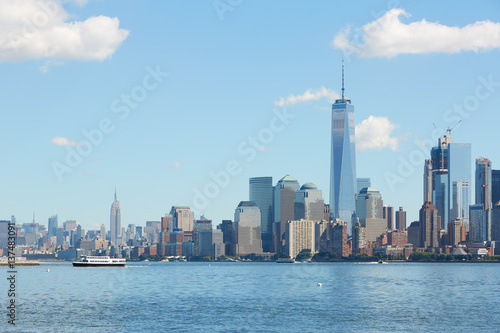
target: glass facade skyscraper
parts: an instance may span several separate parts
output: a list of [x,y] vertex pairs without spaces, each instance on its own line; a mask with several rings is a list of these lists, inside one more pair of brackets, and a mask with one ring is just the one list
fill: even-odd
[[261,228],[262,244],[264,252],[272,252],[272,225],[274,218],[274,212],[273,208],[274,196],[273,190],[272,177],[255,177],[249,179],[249,200],[255,202],[259,208],[261,213]]
[[346,222],[348,231],[352,230],[352,222],[356,209],[357,180],[356,175],[355,129],[354,111],[354,107],[349,99],[344,99],[344,88],[342,83],[342,98],[336,100],[332,107],[332,125],[331,148],[330,177],[330,215],[332,220],[338,218]]
[[[476,159],[475,189],[475,205],[482,205],[485,212],[485,235],[487,241],[491,241],[491,220],[492,198],[492,163],[489,159],[481,157]],[[472,221],[472,215],[471,218]]]
[[[472,168],[471,145],[462,143],[449,143],[448,148],[449,152],[448,163],[448,195],[449,201],[448,205],[449,215],[449,220],[445,223],[451,222],[457,217],[452,214],[454,207],[459,207],[463,210],[467,211],[470,204],[470,188],[468,184],[471,184],[471,172]],[[462,182],[462,195],[457,197],[458,200],[462,200],[462,202],[455,202],[454,189],[454,182]],[[463,193],[463,191],[467,191],[469,193]],[[465,223],[469,221],[461,221]],[[467,185],[463,184],[467,182]]]

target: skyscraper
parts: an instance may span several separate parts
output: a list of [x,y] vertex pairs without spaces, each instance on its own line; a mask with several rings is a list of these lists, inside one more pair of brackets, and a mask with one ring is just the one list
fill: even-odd
[[387,229],[391,231],[394,227],[394,207],[392,206],[384,206],[383,209],[383,217],[385,220],[387,225]]
[[432,201],[432,192],[433,188],[432,183],[432,161],[431,159],[427,159],[426,161],[425,159],[424,174],[424,197],[423,202]]
[[118,200],[117,199],[116,191],[115,189],[114,201],[111,207],[110,218],[110,241],[114,243],[116,245],[120,245],[122,236],[121,233],[121,220],[120,205]]
[[274,197],[272,179],[272,177],[255,177],[249,179],[249,200],[255,202],[261,211],[261,223],[262,243],[264,252],[272,252],[272,224],[274,221],[274,211],[273,207]]
[[274,220],[276,227],[276,232],[275,251],[280,251],[284,250],[283,245],[284,247],[285,226],[286,222],[294,220],[294,202],[296,193],[299,189],[299,184],[296,179],[287,174],[286,176],[279,180],[274,189]]
[[364,188],[372,187],[371,186],[371,178],[357,178],[357,190],[356,194],[360,194],[358,193]]
[[[448,165],[448,196],[449,200],[448,205],[448,219],[445,223],[453,222],[457,217],[453,217],[454,207],[459,207],[467,212],[467,208],[470,204],[470,197],[469,192],[471,188],[465,184],[471,184],[471,169],[472,164],[471,151],[471,144],[455,143],[449,143],[448,148],[449,152]],[[456,197],[457,200],[462,202],[455,202],[454,189],[454,184],[456,181],[462,193]],[[468,221],[462,220],[463,223],[468,224]],[[468,215],[462,217],[468,218]]]
[[324,217],[324,201],[322,196],[322,192],[312,183],[305,183],[296,194],[294,201],[294,214],[295,220],[299,220],[304,219],[304,220],[320,222]]
[[500,201],[500,170],[492,170],[492,204],[495,205]]
[[342,66],[342,98],[336,100],[332,107],[332,125],[331,148],[330,177],[330,209],[331,219],[338,218],[347,222],[347,230],[351,231],[352,227],[352,220],[356,210],[356,195],[357,189],[356,166],[354,107],[349,99],[345,99],[344,94],[344,71]]
[[440,230],[440,225],[438,219],[438,212],[436,208],[432,202],[425,202],[420,211],[420,247],[425,249],[430,248],[437,248],[440,244],[439,240]]
[[251,201],[241,201],[235,211],[234,219],[235,221],[235,256],[242,256],[254,253],[262,253],[261,230],[261,215],[260,210],[256,203]]
[[56,235],[58,224],[57,214],[50,217],[49,216],[48,223],[48,237],[56,236]]
[[406,211],[403,210],[403,207],[399,207],[399,209],[395,214],[395,221],[396,225],[395,228],[399,230],[405,230],[406,228]]
[[492,163],[489,159],[481,157],[476,159],[476,166],[475,189],[475,205],[482,205],[485,212],[485,235],[483,235],[487,238],[482,240],[491,241],[491,220],[492,198]]
[[189,206],[172,206],[170,213],[173,218],[173,228],[178,228],[184,231],[192,231],[193,225],[194,215]]
[[468,232],[469,229],[469,209],[470,201],[469,196],[470,190],[469,183],[465,181],[454,181],[452,190],[453,206],[450,214],[450,218],[453,222],[458,219],[465,227]]
[[356,214],[362,227],[366,228],[366,240],[371,241],[376,241],[376,238],[386,231],[387,227],[387,223],[383,216],[383,201],[380,193],[376,188],[371,187],[367,188],[364,188],[358,195],[356,203]]

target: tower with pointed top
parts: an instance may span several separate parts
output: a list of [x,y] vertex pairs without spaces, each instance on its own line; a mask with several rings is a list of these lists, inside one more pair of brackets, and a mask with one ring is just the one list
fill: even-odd
[[121,219],[120,204],[118,200],[117,199],[116,189],[115,187],[114,201],[111,207],[110,218],[110,240],[116,245],[120,245],[121,243],[122,238],[121,231]]
[[348,231],[352,230],[352,222],[355,217],[357,180],[356,175],[355,129],[354,116],[354,107],[351,103],[351,100],[345,98],[344,79],[344,65],[342,61],[342,98],[336,100],[332,107],[332,125],[331,148],[330,179],[330,219],[338,218],[346,222]]

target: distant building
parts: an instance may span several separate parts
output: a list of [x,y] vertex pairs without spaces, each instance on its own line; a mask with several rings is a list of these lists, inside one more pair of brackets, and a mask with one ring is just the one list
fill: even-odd
[[279,252],[284,250],[285,226],[286,222],[294,220],[294,202],[296,193],[299,189],[299,184],[296,179],[287,174],[286,176],[279,180],[274,189],[274,217],[276,237],[274,251]]
[[388,231],[394,229],[394,207],[392,206],[384,206],[383,209],[383,218],[385,219]]
[[406,228],[406,211],[403,210],[403,207],[399,207],[399,209],[395,214],[395,220],[396,224],[395,228],[398,230],[405,230]]
[[425,202],[432,201],[432,194],[433,190],[432,179],[432,161],[431,159],[427,159],[426,161],[425,159],[424,172],[424,189],[423,194],[424,192],[424,197],[423,201]]
[[469,230],[469,216],[470,194],[470,187],[468,182],[464,181],[454,181],[452,185],[453,186],[452,195],[453,200],[453,204],[450,215],[451,222],[453,222],[457,219],[461,221],[466,228],[466,230]]
[[461,242],[465,242],[466,240],[466,229],[464,224],[461,220],[457,219],[456,220],[449,223],[448,228],[448,234],[447,245],[456,246]]
[[477,204],[475,205],[469,205],[469,223],[470,221],[469,230],[469,240],[477,242],[482,241],[487,241],[488,235],[487,229],[488,227],[488,211],[484,210],[484,204]]
[[420,228],[420,247],[425,249],[430,248],[437,248],[440,246],[439,237],[440,229],[441,231],[440,224],[438,218],[438,212],[436,208],[432,202],[425,202],[420,211],[420,222],[419,220]]
[[387,227],[387,223],[383,216],[383,202],[381,194],[376,188],[371,187],[369,188],[362,189],[357,198],[356,203],[356,214],[362,227],[365,227],[366,233],[366,240],[374,242],[380,235],[386,231]]
[[301,219],[320,222],[324,217],[324,201],[322,196],[322,192],[312,183],[305,183],[296,193],[294,201],[294,216],[295,220],[301,220]]
[[371,178],[357,178],[357,190],[356,195],[364,188],[372,187],[371,186]]
[[492,202],[493,204],[497,204],[500,200],[500,170],[492,170]]
[[235,238],[235,256],[245,256],[251,254],[255,254],[262,253],[261,230],[261,215],[260,210],[256,203],[251,201],[241,201],[235,211],[235,216],[234,214],[235,224],[234,232]]
[[492,162],[488,159],[483,157],[476,159],[475,190],[475,205],[483,205],[483,209],[485,212],[485,237],[485,241],[491,241],[491,220],[492,198],[492,168],[491,170]]
[[205,230],[200,230],[199,235],[199,256],[208,256],[212,258],[216,259],[222,255],[225,255],[225,251],[223,241],[223,235],[221,230],[213,229],[203,229]]
[[387,234],[387,245],[398,247],[403,247],[408,243],[407,236],[407,231],[398,229],[393,229],[395,230],[388,231]]
[[352,235],[352,253],[357,254],[355,253],[360,253],[360,249],[362,249],[366,248],[366,228],[361,226],[360,222],[356,222],[353,228]]
[[181,229],[184,231],[192,231],[194,216],[193,212],[191,211],[190,207],[186,206],[172,206],[170,214],[173,218],[173,227],[176,228]]
[[412,244],[414,248],[419,248],[421,243],[420,238],[420,223],[417,221],[413,221],[407,229],[407,242]]
[[300,252],[305,251],[313,253],[315,252],[315,227],[316,223],[315,221],[299,220],[293,221],[288,221],[285,226],[285,254],[291,258],[295,258]]
[[332,242],[333,252],[337,254],[342,257],[347,257],[351,254],[351,250],[348,244],[347,239],[347,223],[343,221],[339,221],[334,224],[332,232]]
[[264,252],[273,252],[272,225],[274,221],[274,188],[272,182],[272,177],[255,177],[249,179],[249,200],[255,202],[261,211],[261,235]]
[[121,230],[121,219],[120,204],[118,200],[117,199],[116,191],[115,189],[114,201],[111,207],[110,216],[110,239],[112,243],[116,245],[120,245],[121,243],[122,237]]
[[500,246],[500,203],[498,203],[493,206],[492,215],[492,240],[499,243],[497,247]]
[[56,236],[57,229],[58,225],[58,221],[57,214],[50,217],[49,216],[48,223],[48,236],[49,238],[55,236]]

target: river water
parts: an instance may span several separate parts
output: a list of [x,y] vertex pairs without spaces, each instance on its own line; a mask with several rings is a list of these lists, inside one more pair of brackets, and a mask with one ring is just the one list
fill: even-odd
[[51,262],[35,267],[17,267],[16,284],[16,327],[7,324],[8,284],[7,267],[0,267],[0,292],[3,312],[0,331],[15,332],[296,332],[500,332],[500,264],[470,263],[305,263],[287,264],[265,263],[190,263],[157,263],[131,262],[124,268],[80,268],[64,262]]

